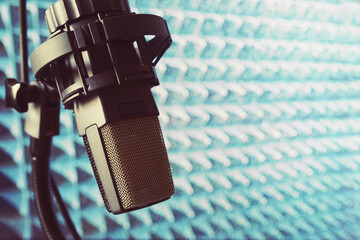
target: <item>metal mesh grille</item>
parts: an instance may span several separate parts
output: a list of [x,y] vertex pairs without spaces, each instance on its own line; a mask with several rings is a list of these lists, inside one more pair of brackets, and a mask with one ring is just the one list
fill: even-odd
[[124,209],[126,210],[139,207],[169,198],[174,192],[171,170],[159,122],[156,116],[137,118],[108,124],[100,129],[113,177]]

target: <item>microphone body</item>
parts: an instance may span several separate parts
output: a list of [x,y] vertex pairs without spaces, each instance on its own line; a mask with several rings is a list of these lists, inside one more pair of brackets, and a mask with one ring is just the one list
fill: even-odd
[[[88,1],[72,0],[59,0],[46,11],[46,20],[51,35],[48,40],[36,49],[29,59],[37,80],[57,88],[64,107],[73,110],[79,134],[83,139],[106,209],[114,215],[152,205],[170,198],[175,193],[171,170],[158,117],[159,113],[150,88],[159,84],[154,67],[171,43],[171,38],[165,20],[156,16],[131,13],[127,0],[92,0]],[[152,35],[153,39],[146,41],[145,35]]]
[[132,210],[153,204],[169,198],[174,192],[171,171],[163,138],[158,118],[158,111],[146,80],[118,87],[105,88],[94,96],[82,100],[74,101],[74,111],[79,133],[83,137],[85,145],[92,167],[107,209],[114,214]]

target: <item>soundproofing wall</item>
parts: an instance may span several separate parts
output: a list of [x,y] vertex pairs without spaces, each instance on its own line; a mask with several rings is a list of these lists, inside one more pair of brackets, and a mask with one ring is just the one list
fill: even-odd
[[[159,108],[161,122],[174,178],[176,193],[170,200],[144,209],[116,216],[106,211],[81,139],[78,135],[71,111],[61,110],[61,135],[54,138],[51,167],[63,198],[79,233],[85,239],[341,239],[360,239],[360,2],[353,0],[163,0],[130,0],[134,12],[157,14],[167,19],[174,43],[156,67],[161,85],[152,89]],[[36,213],[31,186],[31,161],[28,151],[29,139],[24,133],[24,115],[4,107],[5,94],[4,79],[8,77],[19,78],[19,21],[17,0],[0,0],[0,239],[36,239],[44,237]],[[28,39],[30,52],[49,36],[43,13],[55,1],[43,0],[29,0],[27,5],[28,15]]]

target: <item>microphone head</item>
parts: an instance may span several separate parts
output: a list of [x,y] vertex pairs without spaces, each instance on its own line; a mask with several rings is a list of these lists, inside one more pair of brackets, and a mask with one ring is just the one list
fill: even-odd
[[87,129],[84,138],[85,146],[103,198],[108,211],[115,214],[129,211],[148,206],[170,198],[174,193],[174,188],[170,166],[158,118],[157,116],[147,116],[118,121],[118,122],[109,123],[99,128],[95,125]]

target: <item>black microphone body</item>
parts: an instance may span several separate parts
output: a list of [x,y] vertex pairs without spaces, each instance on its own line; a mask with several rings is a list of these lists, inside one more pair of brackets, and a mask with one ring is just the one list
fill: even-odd
[[[64,107],[74,112],[79,135],[83,137],[86,149],[101,193],[108,211],[114,214],[126,212],[151,205],[170,198],[174,193],[174,188],[171,170],[158,117],[159,113],[150,88],[159,84],[154,67],[171,43],[171,38],[165,20],[157,16],[131,13],[127,0],[59,0],[46,11],[46,20],[51,35],[48,40],[36,49],[30,57],[32,68],[37,80],[57,88]],[[153,39],[146,41],[145,35],[152,35]]]

